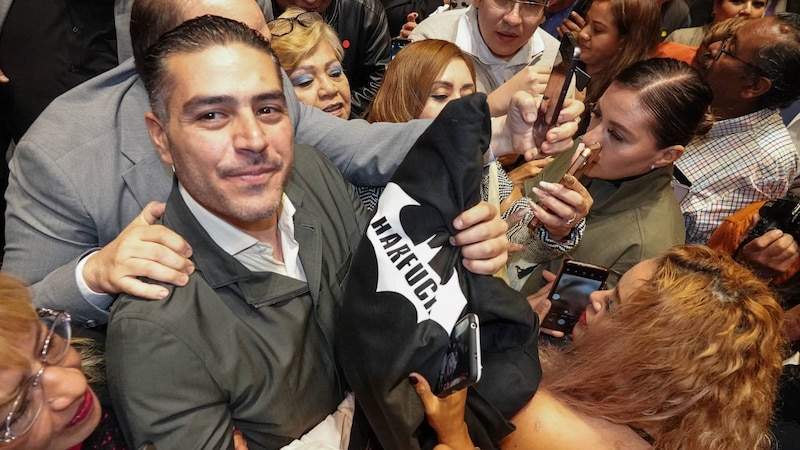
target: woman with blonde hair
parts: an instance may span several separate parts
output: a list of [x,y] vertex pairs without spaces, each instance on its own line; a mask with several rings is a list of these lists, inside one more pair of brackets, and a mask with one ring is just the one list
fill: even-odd
[[278,58],[282,67],[288,74],[299,101],[344,119],[350,118],[351,108],[351,93],[349,81],[342,68],[342,62],[344,58],[344,50],[334,29],[326,23],[317,12],[307,12],[300,8],[290,7],[276,19],[268,23],[272,35],[271,46]]
[[[502,448],[594,449],[617,448],[697,449],[769,449],[768,429],[784,352],[783,312],[766,285],[727,256],[703,246],[677,246],[650,260],[643,261],[626,273],[614,290],[596,291],[575,330],[573,342],[562,348],[546,347],[540,349],[543,377],[539,390],[528,404],[511,420],[518,428],[501,443]],[[445,409],[427,390],[427,383],[412,374],[441,442],[457,449],[465,447],[463,418],[436,412],[436,408]],[[528,300],[535,306],[547,295],[544,290]],[[458,409],[458,398],[447,401]]]
[[[70,318],[67,313],[33,308],[27,288],[11,277],[0,273],[0,416],[4,420],[0,425],[0,449],[66,449],[84,442],[95,430],[103,415],[99,401],[89,385],[81,367],[81,356],[70,345],[71,335]],[[117,445],[123,440],[117,430]],[[102,436],[93,443],[102,441]]]

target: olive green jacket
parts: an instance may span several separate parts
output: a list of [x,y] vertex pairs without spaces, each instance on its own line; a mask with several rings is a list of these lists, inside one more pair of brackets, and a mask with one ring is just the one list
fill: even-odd
[[[557,274],[563,257],[607,267],[622,274],[640,261],[650,258],[671,247],[685,242],[685,232],[682,214],[670,184],[672,177],[673,166],[669,165],[634,179],[625,181],[618,185],[604,180],[586,178],[582,180],[595,201],[586,220],[586,228],[581,242],[570,252],[536,268],[521,291],[526,294],[534,293],[545,284],[540,272],[545,269]],[[536,198],[531,190],[540,180],[558,182],[567,169],[573,152],[567,151],[556,158],[536,177],[526,181],[525,192],[529,197]]]

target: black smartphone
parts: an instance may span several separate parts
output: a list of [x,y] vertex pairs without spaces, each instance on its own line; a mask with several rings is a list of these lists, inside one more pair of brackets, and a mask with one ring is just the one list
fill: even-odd
[[577,13],[581,18],[585,19],[588,11],[592,3],[592,0],[579,0],[573,7],[571,12]]
[[565,259],[562,264],[559,274],[548,296],[552,304],[551,309],[542,321],[541,327],[561,331],[565,333],[571,333],[580,316],[590,303],[589,297],[591,293],[601,289],[608,277],[608,269],[591,264]]
[[391,44],[390,53],[391,59],[394,59],[398,52],[408,44],[412,41],[406,38],[396,37],[391,39]]
[[574,37],[570,34],[565,34],[561,39],[559,52],[545,88],[544,94],[540,104],[537,118],[534,124],[534,136],[537,147],[543,143],[547,132],[557,124],[558,116],[563,106],[580,54],[580,50]]
[[457,322],[451,334],[450,344],[443,359],[442,364],[434,392],[438,397],[445,397],[456,391],[467,387],[478,382],[482,373],[480,342],[480,328],[477,314],[469,313]]

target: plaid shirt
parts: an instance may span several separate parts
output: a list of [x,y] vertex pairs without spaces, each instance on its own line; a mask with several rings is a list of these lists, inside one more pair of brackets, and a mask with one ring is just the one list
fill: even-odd
[[723,220],[738,210],[753,202],[784,196],[798,169],[798,154],[776,109],[764,109],[744,116],[718,121],[706,136],[695,140],[687,146],[685,154],[677,161],[677,165],[692,183],[690,193],[680,204],[684,216],[687,243],[705,244]]

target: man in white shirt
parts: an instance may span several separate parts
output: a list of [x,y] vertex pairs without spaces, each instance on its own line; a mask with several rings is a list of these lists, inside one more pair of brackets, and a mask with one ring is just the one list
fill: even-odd
[[487,93],[490,110],[493,116],[505,114],[510,97],[520,89],[535,95],[541,95],[549,73],[558,52],[559,41],[538,27],[543,21],[547,0],[473,0],[472,5],[465,9],[458,9],[430,16],[418,25],[410,35],[410,40],[440,39],[452,42],[471,55],[475,61],[478,91]]

